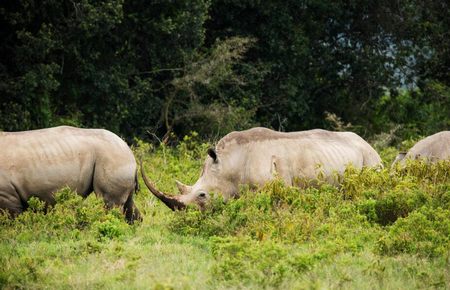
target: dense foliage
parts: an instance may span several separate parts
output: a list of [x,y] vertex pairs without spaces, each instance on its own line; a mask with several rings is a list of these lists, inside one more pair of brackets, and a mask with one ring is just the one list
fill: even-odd
[[404,137],[424,135],[448,128],[450,111],[450,41],[448,35],[450,27],[449,2],[441,0],[417,1],[341,1],[309,0],[299,1],[215,0],[165,1],[117,0],[91,1],[9,0],[0,2],[0,129],[8,131],[47,127],[62,124],[107,128],[128,138],[139,136],[144,138],[167,137],[174,131],[179,137],[193,130],[199,132],[202,137],[220,136],[231,130],[247,128],[256,124],[283,130],[296,130],[317,127],[334,127],[325,117],[335,116],[365,136],[390,131]]
[[[316,188],[301,189],[288,187],[276,180],[256,191],[243,188],[241,197],[224,204],[218,196],[210,207],[202,212],[190,207],[187,212],[173,212],[150,194],[144,185],[135,200],[145,219],[142,223],[128,225],[118,210],[105,211],[102,200],[93,195],[84,200],[66,188],[55,195],[58,202],[55,207],[46,209],[41,201],[32,198],[29,203],[29,210],[14,220],[0,216],[0,287],[8,289],[88,288],[123,289],[289,289],[334,288],[357,289],[405,289],[450,288],[450,164],[445,162],[430,166],[421,162],[412,162],[403,168],[358,171],[348,167],[342,185],[338,188],[327,185]],[[147,172],[161,190],[175,192],[175,178],[192,185],[201,169],[205,150],[211,145],[198,143],[195,135],[185,138],[176,148],[163,146],[156,147],[140,141],[134,151],[136,156],[142,156]],[[381,152],[387,166],[393,160],[392,148],[384,148]]]

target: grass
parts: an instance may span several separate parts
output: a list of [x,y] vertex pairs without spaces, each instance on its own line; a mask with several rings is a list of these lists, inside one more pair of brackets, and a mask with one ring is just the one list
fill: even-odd
[[[93,195],[84,200],[65,188],[57,194],[58,205],[44,213],[44,204],[36,199],[30,200],[30,209],[13,221],[4,216],[0,218],[0,286],[5,289],[287,289],[418,289],[430,288],[450,289],[450,164],[445,162],[432,166],[419,162],[413,162],[405,168],[359,171],[349,168],[341,188],[326,186],[303,190],[287,187],[278,181],[270,182],[256,193],[243,188],[242,197],[225,204],[217,197],[209,209],[203,212],[190,208],[185,212],[173,212],[152,197],[143,184],[135,200],[144,217],[144,222],[130,226],[125,223],[119,210],[105,211],[101,202]],[[155,149],[143,142],[135,150],[136,156],[144,156],[144,163],[151,178],[164,191],[175,192],[174,178],[190,185],[197,179],[208,145],[196,143],[195,136],[186,138],[177,148],[160,147]],[[388,147],[382,154],[387,164],[396,154]]]

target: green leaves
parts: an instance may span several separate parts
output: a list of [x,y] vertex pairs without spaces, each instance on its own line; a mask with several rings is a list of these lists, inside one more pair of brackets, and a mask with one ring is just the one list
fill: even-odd
[[398,220],[378,242],[380,252],[386,254],[393,255],[401,253],[417,254],[421,256],[429,256],[436,257],[448,254],[450,249],[450,210],[437,207],[424,206],[405,217]]
[[130,139],[137,137],[149,139],[148,130],[160,137],[173,131],[180,137],[194,130],[203,138],[213,138],[237,129],[245,129],[260,124],[282,130],[289,131],[319,127],[344,129],[351,124],[352,129],[366,136],[392,131],[406,138],[426,135],[449,127],[448,37],[447,4],[437,0],[424,5],[421,1],[411,1],[401,6],[391,1],[370,1],[330,2],[325,0],[309,1],[237,1],[233,0],[155,1],[131,0],[31,1],[2,2],[0,9],[2,24],[0,48],[1,61],[0,66],[0,129],[11,131],[70,124],[87,127],[104,127]]

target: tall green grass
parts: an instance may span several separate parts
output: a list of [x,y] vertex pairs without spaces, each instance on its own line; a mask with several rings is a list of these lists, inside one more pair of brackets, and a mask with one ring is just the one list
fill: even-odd
[[[431,165],[420,162],[411,162],[404,168],[357,171],[348,167],[340,187],[326,185],[316,188],[301,189],[288,187],[276,179],[257,191],[243,187],[240,198],[224,203],[217,193],[210,206],[204,212],[192,207],[182,212],[173,212],[152,197],[143,184],[135,200],[145,219],[142,223],[128,225],[118,209],[106,211],[101,200],[92,195],[84,200],[66,188],[56,194],[57,205],[49,209],[38,199],[30,199],[28,211],[13,220],[5,216],[0,217],[0,285],[7,289],[71,289],[75,288],[106,289],[322,289],[336,288],[351,289],[405,289],[450,288],[450,162]],[[198,178],[208,144],[201,144],[192,136],[187,138],[177,147],[155,147],[141,142],[134,150],[137,157],[142,156],[148,173],[159,188],[167,192],[175,192],[174,178],[190,184]],[[387,148],[384,160],[392,158],[394,150]]]

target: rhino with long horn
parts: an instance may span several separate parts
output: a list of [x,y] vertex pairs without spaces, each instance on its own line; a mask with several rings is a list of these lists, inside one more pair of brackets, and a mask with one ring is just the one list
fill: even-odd
[[197,204],[201,209],[207,204],[210,198],[210,192],[217,192],[223,195],[224,200],[237,196],[240,185],[261,186],[278,176],[288,185],[297,185],[296,179],[315,180],[320,172],[330,184],[337,184],[336,173],[341,176],[347,165],[352,164],[355,168],[370,167],[382,167],[381,159],[375,150],[359,136],[350,132],[332,132],[318,129],[306,131],[285,133],[275,131],[265,128],[253,128],[248,130],[230,133],[220,140],[214,149],[209,149],[200,177],[194,185],[189,186],[177,181],[177,185],[181,194],[174,196],[163,193],[155,188],[145,175],[145,171],[141,170],[144,179],[151,192],[173,210],[183,208],[189,204]]

